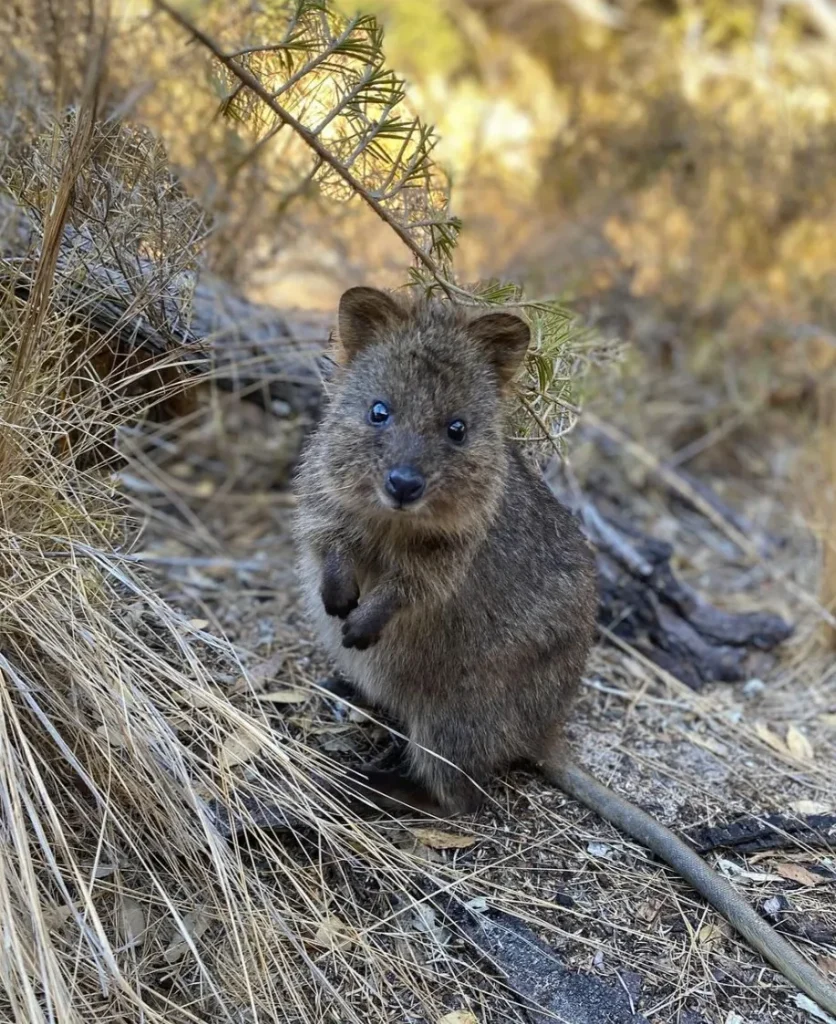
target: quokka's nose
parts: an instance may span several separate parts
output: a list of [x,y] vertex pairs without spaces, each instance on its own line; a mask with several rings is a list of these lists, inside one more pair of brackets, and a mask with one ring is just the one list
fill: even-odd
[[408,465],[401,465],[392,468],[387,474],[385,485],[387,493],[403,506],[417,501],[425,491],[425,479],[421,473],[413,467]]

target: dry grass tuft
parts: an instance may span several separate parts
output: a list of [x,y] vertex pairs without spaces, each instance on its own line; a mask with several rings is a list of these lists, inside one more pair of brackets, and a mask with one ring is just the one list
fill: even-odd
[[160,144],[145,130],[95,118],[95,110],[66,110],[58,117],[48,116],[46,107],[27,128],[7,137],[6,159],[0,166],[0,209],[4,222],[0,242],[0,282],[4,327],[12,338],[19,334],[9,378],[9,392],[41,404],[51,395],[54,422],[66,425],[63,440],[83,459],[112,457],[112,426],[139,414],[176,415],[189,411],[191,393],[184,387],[189,346],[167,353],[164,336],[182,330],[195,280],[196,257],[206,232],[205,216],[173,177]]

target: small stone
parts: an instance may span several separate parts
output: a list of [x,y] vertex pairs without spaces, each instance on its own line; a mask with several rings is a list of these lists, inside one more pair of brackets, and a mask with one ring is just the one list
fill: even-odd
[[769,917],[774,920],[790,909],[789,901],[781,893],[766,900],[763,904],[763,912]]
[[611,852],[611,847],[605,843],[592,841],[587,844],[587,852],[592,856],[598,858],[605,858],[610,856]]
[[465,903],[465,908],[472,913],[485,913],[488,908],[487,900],[483,897],[477,897],[470,900]]

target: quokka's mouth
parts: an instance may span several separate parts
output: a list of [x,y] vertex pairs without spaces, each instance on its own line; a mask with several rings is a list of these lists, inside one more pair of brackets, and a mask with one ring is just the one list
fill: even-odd
[[386,512],[402,516],[413,515],[424,509],[427,503],[425,494],[416,501],[404,503],[400,502],[381,489],[377,489],[377,495],[378,503]]

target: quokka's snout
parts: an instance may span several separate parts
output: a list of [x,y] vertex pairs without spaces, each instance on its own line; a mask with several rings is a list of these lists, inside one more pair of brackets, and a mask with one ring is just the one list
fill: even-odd
[[385,479],[385,492],[392,500],[397,508],[403,508],[414,504],[424,495],[426,488],[426,479],[423,473],[412,464],[396,465],[387,472]]

